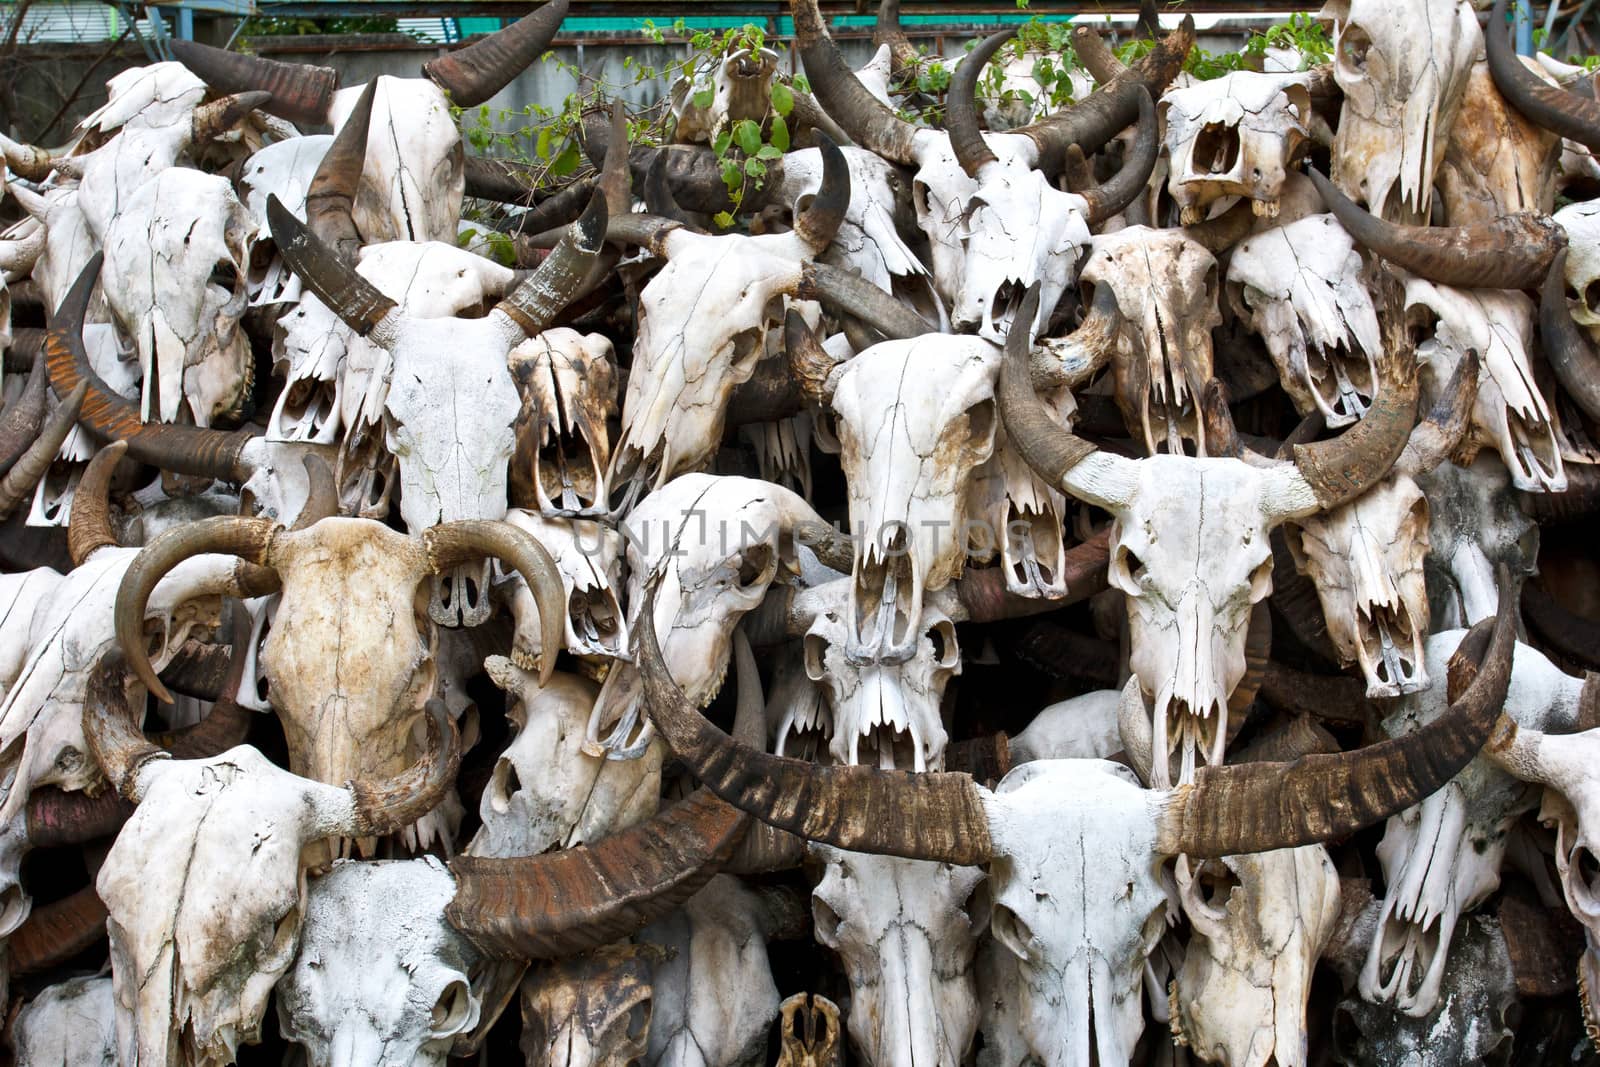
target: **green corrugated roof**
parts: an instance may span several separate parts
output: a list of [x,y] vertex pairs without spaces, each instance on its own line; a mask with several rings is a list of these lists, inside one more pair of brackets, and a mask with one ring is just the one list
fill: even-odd
[[[644,31],[646,19],[623,17],[570,17],[562,22],[561,33],[611,33]],[[1004,15],[951,17],[935,15],[902,16],[902,26],[922,26],[1025,23],[1036,17],[1026,12]],[[687,28],[696,30],[738,27],[750,22],[764,25],[766,20],[734,17],[691,17],[682,20]],[[834,17],[830,25],[841,28],[870,28],[875,22],[874,15]],[[794,30],[792,17],[784,16],[778,19],[778,35],[792,37]],[[1073,15],[1040,15],[1041,22],[1070,22]],[[668,29],[674,20],[656,20],[657,28]],[[463,34],[483,31],[466,29],[465,22],[478,20],[463,20]]]

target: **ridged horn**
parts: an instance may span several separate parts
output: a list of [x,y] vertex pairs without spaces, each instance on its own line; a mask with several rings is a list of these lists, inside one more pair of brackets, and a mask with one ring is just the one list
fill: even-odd
[[919,128],[903,120],[862,86],[828,34],[817,0],[792,0],[792,13],[795,23],[796,45],[813,92],[824,110],[856,144],[899,164],[915,163],[913,146]]
[[[1029,329],[1013,329],[1007,336],[1006,353],[996,393],[997,402],[1009,441],[1031,469],[1052,486],[1061,486],[1068,473],[1088,456],[1098,451],[1097,446],[1065,430],[1050,415],[1035,391],[1028,365],[1030,344]],[[1033,321],[1038,305],[1040,285],[1036,282],[1025,295],[1014,321],[1024,323]]]
[[606,241],[608,217],[607,201],[603,191],[597,190],[591,197],[589,204],[531,276],[498,304],[497,309],[510,317],[531,337],[548,328],[559,314],[578,295]]
[[150,693],[168,704],[173,699],[154,671],[148,655],[144,633],[144,617],[150,595],[163,577],[184,560],[205,553],[235,554],[256,567],[241,567],[235,577],[240,596],[260,595],[277,589],[277,575],[268,568],[271,544],[278,528],[271,520],[220,516],[173,527],[158,536],[142,549],[124,573],[114,607],[114,627],[117,640],[128,665]]
[[0,473],[7,472],[37,439],[48,409],[48,394],[49,372],[44,360],[36,359],[22,390],[0,417]]
[[1495,0],[1485,33],[1486,56],[1491,77],[1497,89],[1518,112],[1535,124],[1600,152],[1600,103],[1548,84],[1521,63],[1508,41],[1506,21],[1506,0]]
[[274,243],[290,267],[318,297],[348,326],[360,336],[366,337],[386,318],[398,310],[398,305],[341,259],[336,251],[324,242],[304,223],[297,218],[273,194],[268,197],[267,216]]
[[1553,259],[1542,288],[1539,315],[1540,335],[1546,357],[1559,382],[1579,408],[1591,419],[1600,420],[1600,361],[1578,324],[1572,318],[1565,291],[1565,268],[1568,252],[1562,247]]
[[75,426],[87,393],[87,384],[80,382],[56,408],[36,439],[0,480],[0,518],[8,515],[35,490],[40,480],[44,478],[62,445]]
[[[538,856],[510,858],[459,857],[450,863],[458,888],[446,911],[447,920],[491,958],[548,959],[579,954],[629,936],[679,907],[736,854],[752,820],[703,787],[651,818],[594,843]],[[764,734],[764,702],[754,658],[741,632],[735,631],[734,644],[739,698],[735,733],[757,744]]]
[[546,4],[512,24],[480,40],[423,64],[422,73],[449,93],[453,104],[464,107],[475,107],[489,100],[547,51],[567,13],[568,0],[550,0]]
[[328,123],[331,103],[340,83],[339,72],[329,67],[283,62],[256,56],[247,56],[191,41],[174,39],[170,43],[174,57],[215,91],[222,93],[241,93],[256,90],[271,93],[271,100],[261,110],[295,123],[315,125]]
[[831,374],[843,361],[830,356],[822,347],[815,335],[798,310],[791,308],[786,312],[784,335],[786,356],[791,374],[799,383],[802,394],[812,403],[821,406],[831,402],[831,390],[828,385]]
[[128,669],[121,649],[109,647],[101,655],[90,672],[82,712],[83,731],[91,754],[119,796],[133,803],[138,803],[137,773],[149,762],[171,758],[171,754],[149,740],[140,729],[126,691]]
[[1483,223],[1452,227],[1412,226],[1388,222],[1356,205],[1315,168],[1307,167],[1307,173],[1329,209],[1355,241],[1422,278],[1442,284],[1466,288],[1524,289],[1540,286],[1554,257],[1567,243],[1566,233],[1548,216],[1532,212],[1514,212]]
[[1145,191],[1154,168],[1160,147],[1154,106],[1150,95],[1142,85],[1136,85],[1134,93],[1138,110],[1137,132],[1119,171],[1105,182],[1086,190],[1081,194],[1087,203],[1086,220],[1090,227],[1095,227],[1122,211]]
[[311,181],[305,204],[306,224],[314,234],[329,245],[343,262],[354,266],[362,242],[353,217],[353,208],[364,166],[370,122],[377,84],[375,79],[368,83],[317,168]]
[[1409,808],[1447,783],[1481,750],[1496,722],[1509,684],[1515,633],[1515,595],[1510,580],[1503,581],[1492,641],[1471,685],[1443,716],[1409,734],[1345,753],[1307,756],[1292,763],[1268,763],[1200,768],[1193,783],[1173,789],[1159,819],[1157,849],[1164,853],[1206,858],[1272,850],[1329,841]]
[[118,441],[103,447],[90,461],[82,476],[73,498],[68,533],[68,551],[75,567],[82,565],[92,552],[102,547],[118,547],[118,542],[110,521],[109,491],[112,477],[127,448],[126,442]]
[[355,818],[352,833],[356,836],[387,835],[410,825],[434,809],[454,786],[461,759],[460,737],[444,701],[434,696],[427,701],[424,711],[428,728],[428,751],[416,764],[392,778],[374,783],[352,781],[345,784],[355,801]]
[[87,388],[78,421],[100,440],[126,440],[130,457],[172,473],[242,482],[249,478],[253,468],[243,460],[244,447],[258,435],[247,429],[228,431],[171,424],[142,422],[137,404],[118,395],[98,377],[89,361],[82,336],[88,305],[98,279],[103,253],[94,254],[53,315],[43,348],[52,388],[63,397],[85,384]]
[[899,0],[881,0],[873,31],[872,42],[874,49],[886,44],[890,47],[891,71],[894,75],[916,66],[920,58],[915,47],[911,44],[900,23]]
[[827,135],[820,132],[815,136],[823,163],[823,173],[818,192],[801,196],[795,205],[794,229],[797,235],[818,254],[824,252],[834,239],[845,216],[851,197],[851,177],[847,162],[842,152]]
[[1430,472],[1453,453],[1469,431],[1479,386],[1480,360],[1476,350],[1470,350],[1460,360],[1429,415],[1414,428],[1395,468],[1412,475]]
[[794,295],[802,299],[813,299],[822,302],[831,311],[849,315],[865,323],[889,339],[914,337],[937,331],[909,307],[886,292],[852,272],[823,263],[812,262],[802,265],[801,280]]
[[673,751],[705,785],[723,799],[774,827],[843,849],[969,865],[984,863],[994,854],[982,790],[969,775],[954,773],[912,773],[857,766],[821,766],[769,754],[734,740],[703,717],[670,676],[654,630],[655,587],[651,588],[643,608],[636,638],[644,695],[652,720]]
[[13,976],[41,973],[60,966],[106,937],[108,912],[92,884],[65,898],[33,908],[28,918],[10,937],[7,944],[9,965]]
[[993,34],[986,38],[961,60],[950,80],[946,97],[947,110],[946,127],[952,151],[963,170],[970,178],[977,179],[982,168],[997,161],[996,155],[984,140],[979,127],[976,92],[978,80],[994,55],[1005,43],[1016,36],[1019,27],[1013,26]]

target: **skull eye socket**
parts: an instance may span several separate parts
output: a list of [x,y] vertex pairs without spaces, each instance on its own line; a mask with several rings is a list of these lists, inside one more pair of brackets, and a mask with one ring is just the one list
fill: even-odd
[[1143,584],[1147,574],[1147,567],[1139,556],[1131,549],[1120,544],[1112,558],[1111,567],[1111,580],[1116,587],[1128,593],[1135,594]]
[[1030,928],[1012,909],[1000,902],[996,902],[993,907],[993,911],[990,921],[990,930],[994,937],[998,940],[1021,961],[1025,963],[1030,961],[1029,947],[1034,943],[1034,937]]
[[841,921],[837,913],[822,898],[814,896],[812,902],[814,927],[817,939],[829,947],[836,947],[838,930]]
[[628,1011],[625,1017],[625,1035],[631,1041],[638,1041],[644,1038],[649,1028],[652,1014],[652,1001],[648,997],[634,1004]]
[[814,682],[823,682],[826,677],[825,657],[829,644],[828,639],[820,634],[808,634],[804,641],[805,670],[808,678]]
[[1341,72],[1353,78],[1362,78],[1366,75],[1368,54],[1372,43],[1369,35],[1362,27],[1348,24],[1340,36],[1339,45],[1338,65]]
[[1575,896],[1585,911],[1600,911],[1600,861],[1591,849],[1581,843],[1573,847],[1569,868]]
[[1273,561],[1270,556],[1255,567],[1251,575],[1250,603],[1257,603],[1271,592],[1272,585]]
[[959,663],[960,653],[953,625],[947,621],[941,621],[927,631],[926,635],[932,646],[936,664],[943,669],[952,669]]
[[434,1037],[451,1036],[463,1030],[470,1020],[472,1006],[470,988],[466,982],[458,979],[448,984],[440,994],[430,1014],[430,1028]]
[[764,544],[759,544],[751,547],[741,554],[737,578],[740,589],[748,589],[771,580],[776,562],[771,546]]
[[1217,916],[1223,915],[1234,891],[1240,884],[1240,880],[1232,870],[1220,861],[1206,861],[1194,877],[1196,896],[1200,903]]
[[986,400],[969,409],[967,417],[969,432],[969,448],[981,451],[987,449],[992,443],[995,424],[995,401]]

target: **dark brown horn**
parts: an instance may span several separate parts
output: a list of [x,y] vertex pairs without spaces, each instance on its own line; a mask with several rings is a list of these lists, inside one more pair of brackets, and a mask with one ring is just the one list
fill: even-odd
[[1530,581],[1523,584],[1521,599],[1523,613],[1531,628],[1548,648],[1571,665],[1588,669],[1600,666],[1600,624],[1567,610],[1537,583]]
[[785,350],[791,375],[799,382],[801,392],[808,401],[819,406],[831,402],[831,392],[827,383],[832,373],[843,361],[830,356],[822,347],[815,335],[798,310],[791,308],[785,314]]
[[239,122],[254,110],[263,109],[271,103],[272,97],[270,93],[258,90],[232,94],[194,109],[191,120],[191,132],[195,142],[208,141],[228,132]]
[[156,675],[148,655],[144,633],[144,617],[149,597],[162,578],[181,562],[196,555],[213,552],[238,555],[246,562],[234,573],[240,596],[251,596],[273,591],[278,587],[277,575],[269,567],[271,544],[278,528],[271,520],[220,516],[175,527],[159,535],[141,550],[123,575],[114,607],[114,628],[119,645],[129,667],[152,694],[165,703],[172,703],[172,697]]
[[1594,151],[1600,151],[1600,103],[1547,84],[1520,62],[1507,39],[1506,0],[1495,0],[1485,32],[1486,55],[1491,76],[1496,87],[1510,104],[1527,119],[1537,125],[1582,144]]
[[8,939],[8,960],[13,976],[40,973],[60,966],[106,937],[108,912],[92,884],[65,898],[33,908],[28,918]]
[[[1030,339],[1028,329],[1014,329],[1008,334],[996,398],[1009,442],[1032,470],[1052,486],[1060,486],[1068,472],[1085,458],[1097,450],[1097,446],[1065,430],[1050,415],[1035,391],[1028,366]],[[1014,322],[1031,323],[1037,311],[1040,284],[1036,281],[1025,295]]]
[[353,218],[353,203],[358,191],[365,159],[371,116],[377,84],[374,78],[367,85],[324,156],[311,181],[305,204],[306,222],[312,233],[328,244],[342,261],[354,266],[362,242]]
[[357,272],[281,203],[274,193],[268,197],[267,216],[274,243],[288,265],[320,299],[360,336],[365,337],[383,320],[398,309],[398,305]]
[[44,361],[36,358],[21,392],[0,417],[0,473],[8,471],[38,437],[48,409],[48,392],[49,373]]
[[1548,216],[1528,211],[1502,215],[1488,222],[1456,227],[1410,226],[1385,221],[1356,205],[1315,168],[1307,167],[1307,173],[1330,211],[1357,242],[1418,276],[1442,284],[1468,288],[1524,289],[1540,286],[1555,255],[1568,242],[1565,232]]
[[1098,84],[1106,84],[1127,70],[1126,66],[1120,61],[1098,32],[1093,27],[1086,25],[1074,25],[1071,32],[1072,45],[1079,61]]
[[87,384],[80,382],[58,406],[34,441],[0,481],[0,517],[6,516],[34,491],[40,480],[44,478],[57,453],[76,423],[87,393]]
[[1442,787],[1480,751],[1494,726],[1508,688],[1515,637],[1515,594],[1504,570],[1491,645],[1472,684],[1445,715],[1411,733],[1347,753],[1307,756],[1294,762],[1200,768],[1193,783],[1174,789],[1160,819],[1157,846],[1161,852],[1203,858],[1272,850],[1329,841],[1400,812]]
[[188,40],[172,40],[171,46],[174,57],[215,91],[222,93],[240,93],[255,90],[271,93],[271,100],[262,108],[269,113],[296,123],[313,125],[327,123],[332,99],[340,84],[339,74],[334,68],[284,62],[234,53]]
[[870,326],[888,339],[915,337],[937,331],[911,308],[855,273],[822,263],[812,262],[803,264],[800,283],[794,294],[802,299],[820,300],[833,313],[851,315]]
[[978,81],[994,54],[1019,31],[1014,26],[988,36],[962,59],[950,81],[946,97],[947,112],[946,125],[952,151],[965,173],[976,180],[982,167],[998,160],[983,138],[979,126],[976,94]]
[[1600,360],[1571,315],[1565,292],[1565,267],[1568,250],[1562,247],[1553,259],[1541,291],[1540,314],[1540,335],[1546,357],[1559,382],[1579,408],[1591,419],[1600,420]]
[[1159,40],[1151,52],[1113,77],[1094,92],[1061,113],[1008,132],[1031,138],[1038,148],[1040,169],[1053,174],[1062,169],[1067,148],[1076,144],[1086,157],[1091,156],[1126,127],[1138,120],[1140,106],[1136,87],[1141,85],[1152,100],[1158,99],[1181,69],[1194,43],[1194,26],[1192,17],[1186,17],[1182,24]]
[[301,458],[309,484],[307,499],[290,530],[295,531],[307,529],[323,519],[340,515],[340,504],[337,487],[333,471],[322,457],[314,454],[306,454]]
[[[253,630],[248,612],[239,603],[226,607],[229,638],[227,670],[211,707],[204,718],[197,723],[152,736],[152,740],[168,750],[178,759],[196,759],[217,755],[245,742],[256,714],[236,703],[244,680],[244,671],[249,658],[248,645]],[[164,670],[163,675],[170,678],[172,672]]]
[[566,233],[529,279],[497,304],[497,309],[510,317],[531,337],[548,328],[559,314],[579,294],[606,240],[608,213],[604,191],[596,191],[581,217],[568,227]]
[[677,203],[666,173],[667,153],[658,148],[647,172],[642,191],[642,198],[649,213],[697,229],[687,214]]
[[1086,220],[1091,227],[1097,226],[1126,208],[1145,191],[1154,168],[1159,150],[1155,112],[1150,95],[1141,84],[1134,88],[1138,110],[1137,131],[1121,168],[1113,177],[1081,194],[1087,203]]
[[1469,430],[1479,387],[1480,361],[1477,351],[1470,350],[1460,360],[1429,415],[1412,432],[1406,447],[1395,466],[1410,474],[1426,473],[1434,469],[1454,452]]
[[546,4],[507,27],[423,65],[422,73],[449,93],[453,104],[464,107],[475,107],[489,100],[547,51],[567,13],[568,0],[550,0]]
[[898,74],[917,65],[920,59],[917,49],[911,44],[900,23],[899,0],[881,0],[872,35],[872,44],[875,50],[885,44],[889,45],[891,58],[891,74]]
[[843,220],[851,198],[851,177],[847,162],[842,152],[829,137],[819,132],[816,140],[823,163],[823,174],[818,192],[800,197],[795,207],[794,230],[803,241],[819,254],[825,251],[836,235]]
[[112,477],[127,448],[126,442],[118,441],[105,446],[92,458],[82,476],[73,498],[68,533],[68,549],[74,566],[82,565],[91,553],[102,547],[118,547],[118,542],[110,521],[109,491]]
[[30,847],[40,849],[80,844],[115,834],[133,812],[133,805],[121,797],[115,789],[107,789],[92,797],[82,792],[65,792],[55,787],[43,787],[30,793],[27,804],[27,833]]
[[171,758],[170,754],[149,740],[140,729],[126,691],[128,673],[123,653],[118,648],[106,648],[90,672],[82,712],[83,731],[92,755],[117,793],[132,803],[138,803],[137,776],[140,769],[151,761]]
[[1562,522],[1584,518],[1600,510],[1600,467],[1587,464],[1569,464],[1566,471],[1568,483],[1566,490],[1559,493],[1533,492],[1517,492],[1517,499],[1521,508],[1529,517],[1541,522]]
[[1405,449],[1415,422],[1418,390],[1415,346],[1406,329],[1402,283],[1387,270],[1379,270],[1374,279],[1374,298],[1381,310],[1384,349],[1378,356],[1378,386],[1376,399],[1361,420],[1336,439],[1293,446],[1294,465],[1312,489],[1320,508],[1329,509],[1356,498],[1386,476]]
[[[442,575],[455,566],[489,557],[497,558],[521,575],[534,597],[539,612],[542,649],[558,649],[563,646],[567,599],[556,564],[546,549],[527,532],[506,522],[482,520],[462,520],[438,525],[425,532],[422,538],[431,570]],[[554,670],[556,656],[552,654],[541,657],[540,686],[547,683]]]
[[718,796],[779,829],[849,850],[970,865],[985,863],[993,853],[982,790],[967,774],[884,771],[862,766],[822,766],[771,755],[735,740],[706,720],[671,678],[654,631],[655,587],[650,587],[636,632],[640,674],[652,721],[677,756]]
[[862,86],[828,34],[817,0],[791,0],[797,40],[796,45],[813,92],[828,115],[837,122],[855,143],[896,163],[910,164],[915,162],[914,143],[919,128],[903,120],[890,108],[874,97]]
[[[599,842],[540,856],[511,858],[459,857],[451,863],[458,890],[445,914],[451,923],[492,958],[546,959],[574,955],[626,937],[677,908],[709,880],[738,850],[752,820],[702,786],[667,810]],[[735,732],[748,743],[759,744],[764,734],[764,700],[754,657],[742,633],[733,635],[739,698]],[[764,835],[761,856],[744,856],[750,864],[785,863],[789,852]]]
[[88,385],[78,421],[100,440],[127,440],[130,457],[172,473],[242,482],[249,478],[253,469],[241,458],[246,445],[258,435],[247,428],[228,432],[208,428],[143,422],[137,405],[118,395],[97,376],[88,360],[82,337],[88,304],[98,280],[103,253],[96,253],[76,280],[52,318],[44,352],[52,387],[58,395],[67,396],[81,385]]
[[356,835],[361,836],[390,834],[412,824],[435,808],[454,785],[461,760],[460,737],[443,699],[435,697],[427,701],[424,712],[428,726],[429,749],[421,760],[397,776],[378,783],[352,781],[345,784],[355,799]]

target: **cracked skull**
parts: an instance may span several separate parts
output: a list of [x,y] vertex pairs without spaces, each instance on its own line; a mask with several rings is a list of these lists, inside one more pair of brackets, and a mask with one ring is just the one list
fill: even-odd
[[1247,197],[1256,216],[1275,219],[1287,171],[1296,163],[1309,135],[1310,97],[1302,77],[1237,70],[1217,79],[1168,90],[1160,99],[1165,122],[1164,144],[1171,161],[1167,187],[1180,209],[1182,223],[1189,226],[1206,218],[1213,204],[1225,197]]

